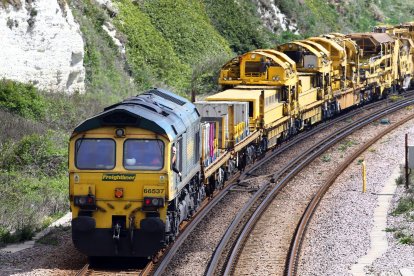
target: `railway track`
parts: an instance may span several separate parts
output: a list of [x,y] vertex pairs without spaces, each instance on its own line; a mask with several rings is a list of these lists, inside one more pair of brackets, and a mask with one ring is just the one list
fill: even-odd
[[118,276],[143,275],[149,275],[152,265],[151,261],[144,269],[122,269],[116,268],[114,265],[114,268],[97,268],[91,267],[89,263],[84,265],[76,274],[76,276],[101,276],[114,275]]
[[414,119],[414,114],[386,128],[385,130],[378,134],[366,143],[344,161],[341,166],[336,169],[331,175],[328,180],[317,192],[313,197],[302,217],[299,223],[288,254],[288,258],[286,267],[287,269],[286,273],[288,276],[292,276],[297,274],[297,266],[299,261],[299,257],[301,246],[305,236],[307,227],[309,224],[322,198],[338,177],[347,167],[370,147],[384,136],[397,128],[407,122]]
[[[214,254],[206,273],[208,275],[217,275],[221,274],[228,275],[232,273],[240,252],[243,248],[244,244],[255,225],[270,204],[277,195],[287,184],[290,180],[306,166],[325,151],[355,131],[368,124],[384,116],[414,103],[413,98],[409,98],[379,110],[358,120],[343,128],[330,137],[328,137],[315,148],[310,149],[293,160],[278,173],[261,176],[263,178],[268,178],[269,180],[260,192],[261,194],[253,197],[241,210],[232,223],[223,237]],[[291,260],[295,260],[295,255]]]
[[[156,261],[151,261],[144,269],[131,272],[125,271],[103,271],[104,274],[100,271],[91,269],[87,263],[76,275],[108,275],[110,274],[119,275],[125,275],[121,273],[132,273],[135,275],[161,275],[165,270],[179,248],[190,234],[207,215],[232,189],[237,182],[249,179],[260,178],[269,178],[269,183],[276,182],[274,175],[255,176],[255,171],[263,165],[281,153],[324,129],[329,127],[340,121],[344,121],[351,117],[360,113],[367,109],[372,109],[384,104],[384,100],[367,105],[361,109],[355,109],[341,116],[320,124],[308,131],[301,133],[269,152],[262,158],[246,169],[245,173],[234,175],[225,187],[214,195],[213,199],[205,201],[196,215],[181,228],[181,232],[174,243],[169,246],[160,253]],[[242,209],[252,209],[251,207],[261,201],[269,186],[260,188],[253,197],[257,201],[249,201],[250,206]],[[408,93],[405,97],[410,97],[413,93]],[[257,205],[252,208],[256,209]]]

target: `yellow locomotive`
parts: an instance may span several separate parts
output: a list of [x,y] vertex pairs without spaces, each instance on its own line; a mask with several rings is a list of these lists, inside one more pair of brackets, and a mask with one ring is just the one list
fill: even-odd
[[69,150],[70,193],[71,209],[73,213],[72,230],[74,244],[80,251],[89,256],[151,256],[177,235],[179,224],[193,213],[205,195],[204,187],[199,180],[200,176],[200,118],[193,104],[183,98],[161,89],[153,89],[143,94],[106,108],[104,112],[87,120],[76,127],[70,139]]
[[74,245],[87,256],[132,256],[149,257],[174,239],[178,233],[180,223],[192,215],[205,197],[211,195],[215,189],[220,188],[229,175],[245,167],[268,149],[307,127],[329,118],[343,110],[357,106],[410,86],[414,68],[414,22],[394,26],[378,27],[371,33],[345,35],[334,33],[283,44],[271,49],[258,49],[233,58],[222,67],[219,80],[224,90],[195,103],[162,89],[152,89],[147,92],[106,108],[103,112],[87,120],[76,127],[70,139],[69,150],[70,200],[73,215],[72,230]]

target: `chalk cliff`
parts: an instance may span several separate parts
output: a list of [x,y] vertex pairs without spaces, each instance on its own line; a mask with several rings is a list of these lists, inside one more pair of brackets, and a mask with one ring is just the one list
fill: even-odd
[[85,89],[85,70],[83,65],[84,45],[79,26],[74,20],[72,13],[65,1],[59,0],[38,0],[34,1],[26,0],[19,1],[13,0],[0,5],[0,78],[5,78],[27,83],[31,82],[39,88],[52,91],[63,91],[69,93],[77,91],[82,93]]

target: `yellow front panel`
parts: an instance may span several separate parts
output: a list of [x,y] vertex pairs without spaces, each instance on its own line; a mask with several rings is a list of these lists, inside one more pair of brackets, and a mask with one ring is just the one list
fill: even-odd
[[74,184],[74,189],[73,194],[76,195],[86,195],[91,194],[95,195],[95,184],[76,184],[75,186]]
[[[125,128],[128,139],[143,139],[147,140],[156,139],[163,141],[164,153],[163,167],[159,170],[128,170],[124,168],[124,147],[125,137],[115,137],[115,128],[109,127],[94,130],[72,137],[69,146],[69,171],[71,206],[74,218],[78,216],[79,207],[73,205],[73,197],[90,194],[96,197],[97,210],[92,212],[95,219],[97,228],[112,228],[112,215],[126,216],[127,222],[127,227],[129,227],[129,218],[135,218],[134,223],[134,228],[139,228],[141,219],[145,218],[145,213],[141,211],[144,196],[164,198],[165,203],[169,196],[174,196],[174,189],[169,189],[170,180],[172,173],[170,169],[170,146],[169,141],[165,137],[137,128]],[[111,139],[115,141],[116,148],[115,165],[114,169],[85,170],[76,168],[74,154],[76,150],[75,145],[76,140],[89,138],[102,139]],[[163,208],[159,208],[160,218],[165,221],[167,206],[167,202]],[[115,190],[122,190],[122,197],[118,199],[115,195]]]

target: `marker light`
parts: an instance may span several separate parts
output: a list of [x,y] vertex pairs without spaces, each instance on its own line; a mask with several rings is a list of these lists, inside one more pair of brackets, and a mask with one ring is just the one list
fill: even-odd
[[121,128],[117,128],[119,129],[116,129],[115,133],[117,137],[125,137],[125,130]]
[[164,205],[164,200],[163,198],[145,197],[144,200],[144,207],[163,207]]

